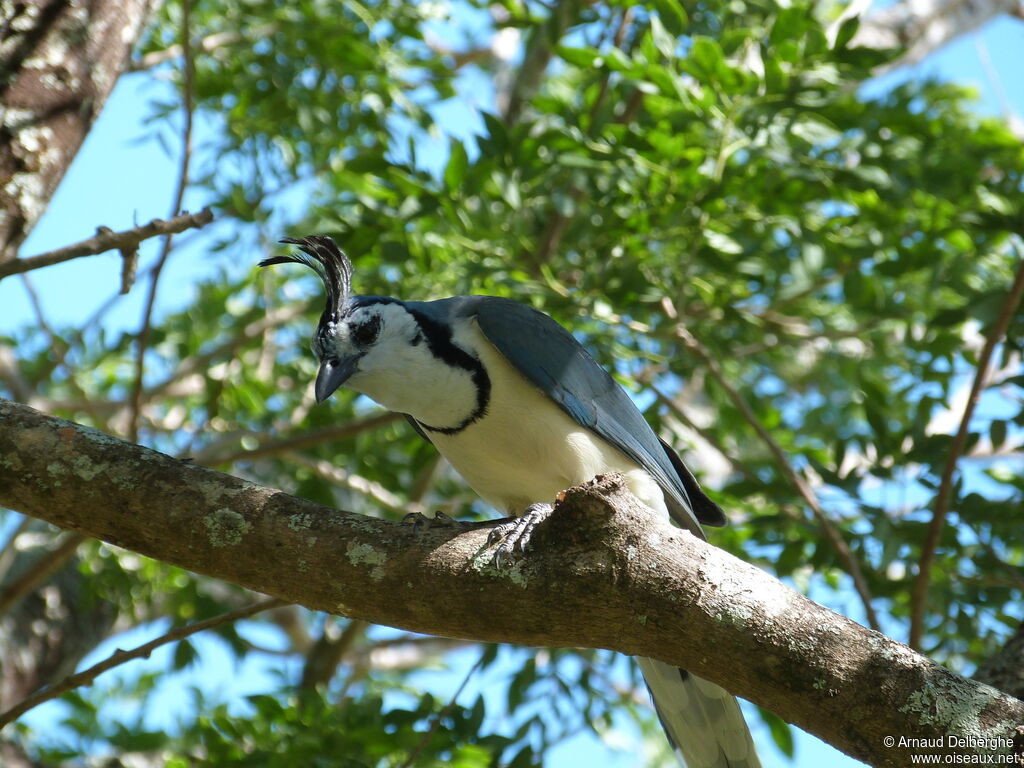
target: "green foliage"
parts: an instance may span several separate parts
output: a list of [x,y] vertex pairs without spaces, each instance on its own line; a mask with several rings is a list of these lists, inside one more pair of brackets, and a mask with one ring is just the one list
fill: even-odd
[[[368,401],[340,392],[329,407],[312,407],[308,342],[322,300],[316,278],[299,270],[258,273],[252,266],[281,234],[331,233],[354,259],[357,291],[423,299],[470,292],[507,296],[533,304],[567,324],[626,385],[641,394],[652,382],[676,407],[640,394],[648,419],[702,471],[708,454],[728,459],[712,493],[735,522],[712,540],[861,620],[845,563],[747,419],[676,333],[680,323],[701,342],[797,470],[814,479],[817,496],[863,572],[886,631],[905,638],[913,579],[954,429],[931,424],[973,376],[978,350],[1001,308],[1016,265],[1024,150],[1001,122],[974,116],[968,92],[952,83],[910,82],[871,98],[857,87],[895,53],[850,48],[857,21],[845,22],[830,48],[815,3],[657,3],[641,6],[586,4],[562,31],[540,3],[506,3],[508,19],[499,23],[470,3],[446,17],[435,3],[205,0],[193,3],[193,37],[239,32],[240,37],[196,56],[195,101],[205,123],[195,182],[229,224],[206,250],[220,252],[217,273],[196,286],[186,309],[161,314],[147,358],[144,442],[312,499],[369,514],[400,517],[411,499],[459,515],[476,500],[401,420],[281,449],[279,438],[310,435],[378,412]],[[92,692],[67,696],[74,747],[46,747],[51,758],[97,739],[122,752],[160,750],[170,766],[206,757],[217,764],[398,766],[416,751],[418,765],[530,765],[573,731],[610,728],[614,707],[639,710],[600,675],[607,653],[553,651],[557,663],[536,664],[530,652],[512,652],[506,711],[521,715],[501,735],[482,699],[450,705],[420,694],[408,673],[367,672],[345,657],[337,674],[354,687],[292,697],[287,688],[248,698],[248,709],[196,697],[195,717],[162,739],[139,723],[99,723]],[[1024,377],[1001,376],[976,416],[932,576],[925,648],[939,661],[964,672],[993,652],[1021,619],[1021,465],[992,456],[993,449],[1020,450]],[[19,350],[20,375],[53,411],[115,433],[123,432],[135,340],[92,328],[58,330],[54,344],[40,344],[35,328],[14,330],[2,341]],[[126,620],[203,618],[238,604],[240,594],[181,571],[92,544],[78,566],[94,594],[116,605]],[[550,61],[517,122],[505,121],[495,95],[521,72],[485,51],[464,63],[458,53],[488,46],[496,25],[534,35],[556,33]],[[180,7],[166,2],[142,50],[162,50],[177,41]],[[1024,316],[1017,312],[1001,350],[1001,367],[1019,365]],[[768,730],[783,753],[792,754],[792,733],[768,714]],[[414,692],[411,706],[390,704],[384,680]],[[154,104],[151,125],[165,133],[175,106]],[[196,649],[181,643],[170,666],[192,665]],[[232,629],[223,635],[238,655],[252,650]],[[528,710],[540,695],[552,709]],[[383,641],[372,632],[356,650]]]
[[289,766],[300,765],[351,768],[410,765],[480,768],[491,765],[509,741],[503,737],[479,735],[480,720],[473,708],[448,707],[426,695],[415,709],[392,708],[385,711],[382,698],[370,694],[341,708],[317,693],[307,691],[301,698],[284,701],[268,694],[247,697],[254,715],[245,719],[233,716],[223,704],[201,717],[178,739],[181,765],[189,765],[197,758],[215,765]]

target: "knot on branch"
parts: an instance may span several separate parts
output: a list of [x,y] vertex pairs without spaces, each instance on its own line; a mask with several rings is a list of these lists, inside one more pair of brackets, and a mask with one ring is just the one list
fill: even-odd
[[626,486],[623,476],[618,473],[598,474],[591,480],[563,491],[556,501],[555,509],[563,513],[568,512],[595,518],[609,518],[631,500],[631,495]]
[[549,539],[564,551],[567,545],[576,544],[588,549],[598,547],[614,551],[627,531],[634,530],[641,524],[635,517],[644,515],[645,508],[632,494],[627,487],[623,476],[617,473],[596,475],[592,480],[562,491],[556,500],[553,512],[544,523],[537,528],[535,539],[539,544],[543,539]]

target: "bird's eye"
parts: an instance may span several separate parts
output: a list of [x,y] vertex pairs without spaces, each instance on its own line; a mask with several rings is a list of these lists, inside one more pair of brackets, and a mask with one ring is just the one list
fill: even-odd
[[356,345],[365,347],[374,343],[378,337],[381,325],[380,317],[374,316],[363,322],[352,326],[350,330],[350,337]]

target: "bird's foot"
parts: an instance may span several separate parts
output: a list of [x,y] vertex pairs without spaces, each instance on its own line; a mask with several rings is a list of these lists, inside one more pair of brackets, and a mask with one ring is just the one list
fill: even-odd
[[488,536],[488,544],[492,545],[500,541],[495,551],[494,562],[496,567],[501,568],[504,562],[515,555],[517,549],[521,553],[525,553],[536,525],[548,516],[554,508],[551,503],[536,503],[527,507],[521,516],[495,526]]
[[438,509],[432,518],[418,512],[412,512],[405,515],[402,520],[402,524],[411,525],[415,533],[419,533],[432,528],[437,528],[468,527],[474,524],[472,521],[462,521],[453,518]]

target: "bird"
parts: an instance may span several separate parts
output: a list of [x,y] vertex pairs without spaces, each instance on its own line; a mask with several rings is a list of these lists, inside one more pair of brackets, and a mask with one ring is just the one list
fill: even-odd
[[[407,301],[385,296],[352,294],[353,265],[330,236],[281,239],[299,250],[263,259],[260,267],[296,262],[315,270],[325,286],[326,303],[310,344],[319,364],[314,386],[315,400],[321,404],[343,385],[406,417],[419,434],[431,442],[480,497],[512,518],[492,530],[490,541],[498,544],[494,562],[524,554],[535,526],[549,514],[560,492],[605,473],[621,473],[628,488],[642,503],[698,537],[705,538],[701,525],[720,526],[727,522],[723,510],[708,497],[675,451],[655,433],[627,394],[566,328],[541,311],[510,299],[490,296],[460,296],[429,301]],[[688,768],[759,768],[754,742],[735,698],[718,685],[655,659],[637,659],[667,737]]]

